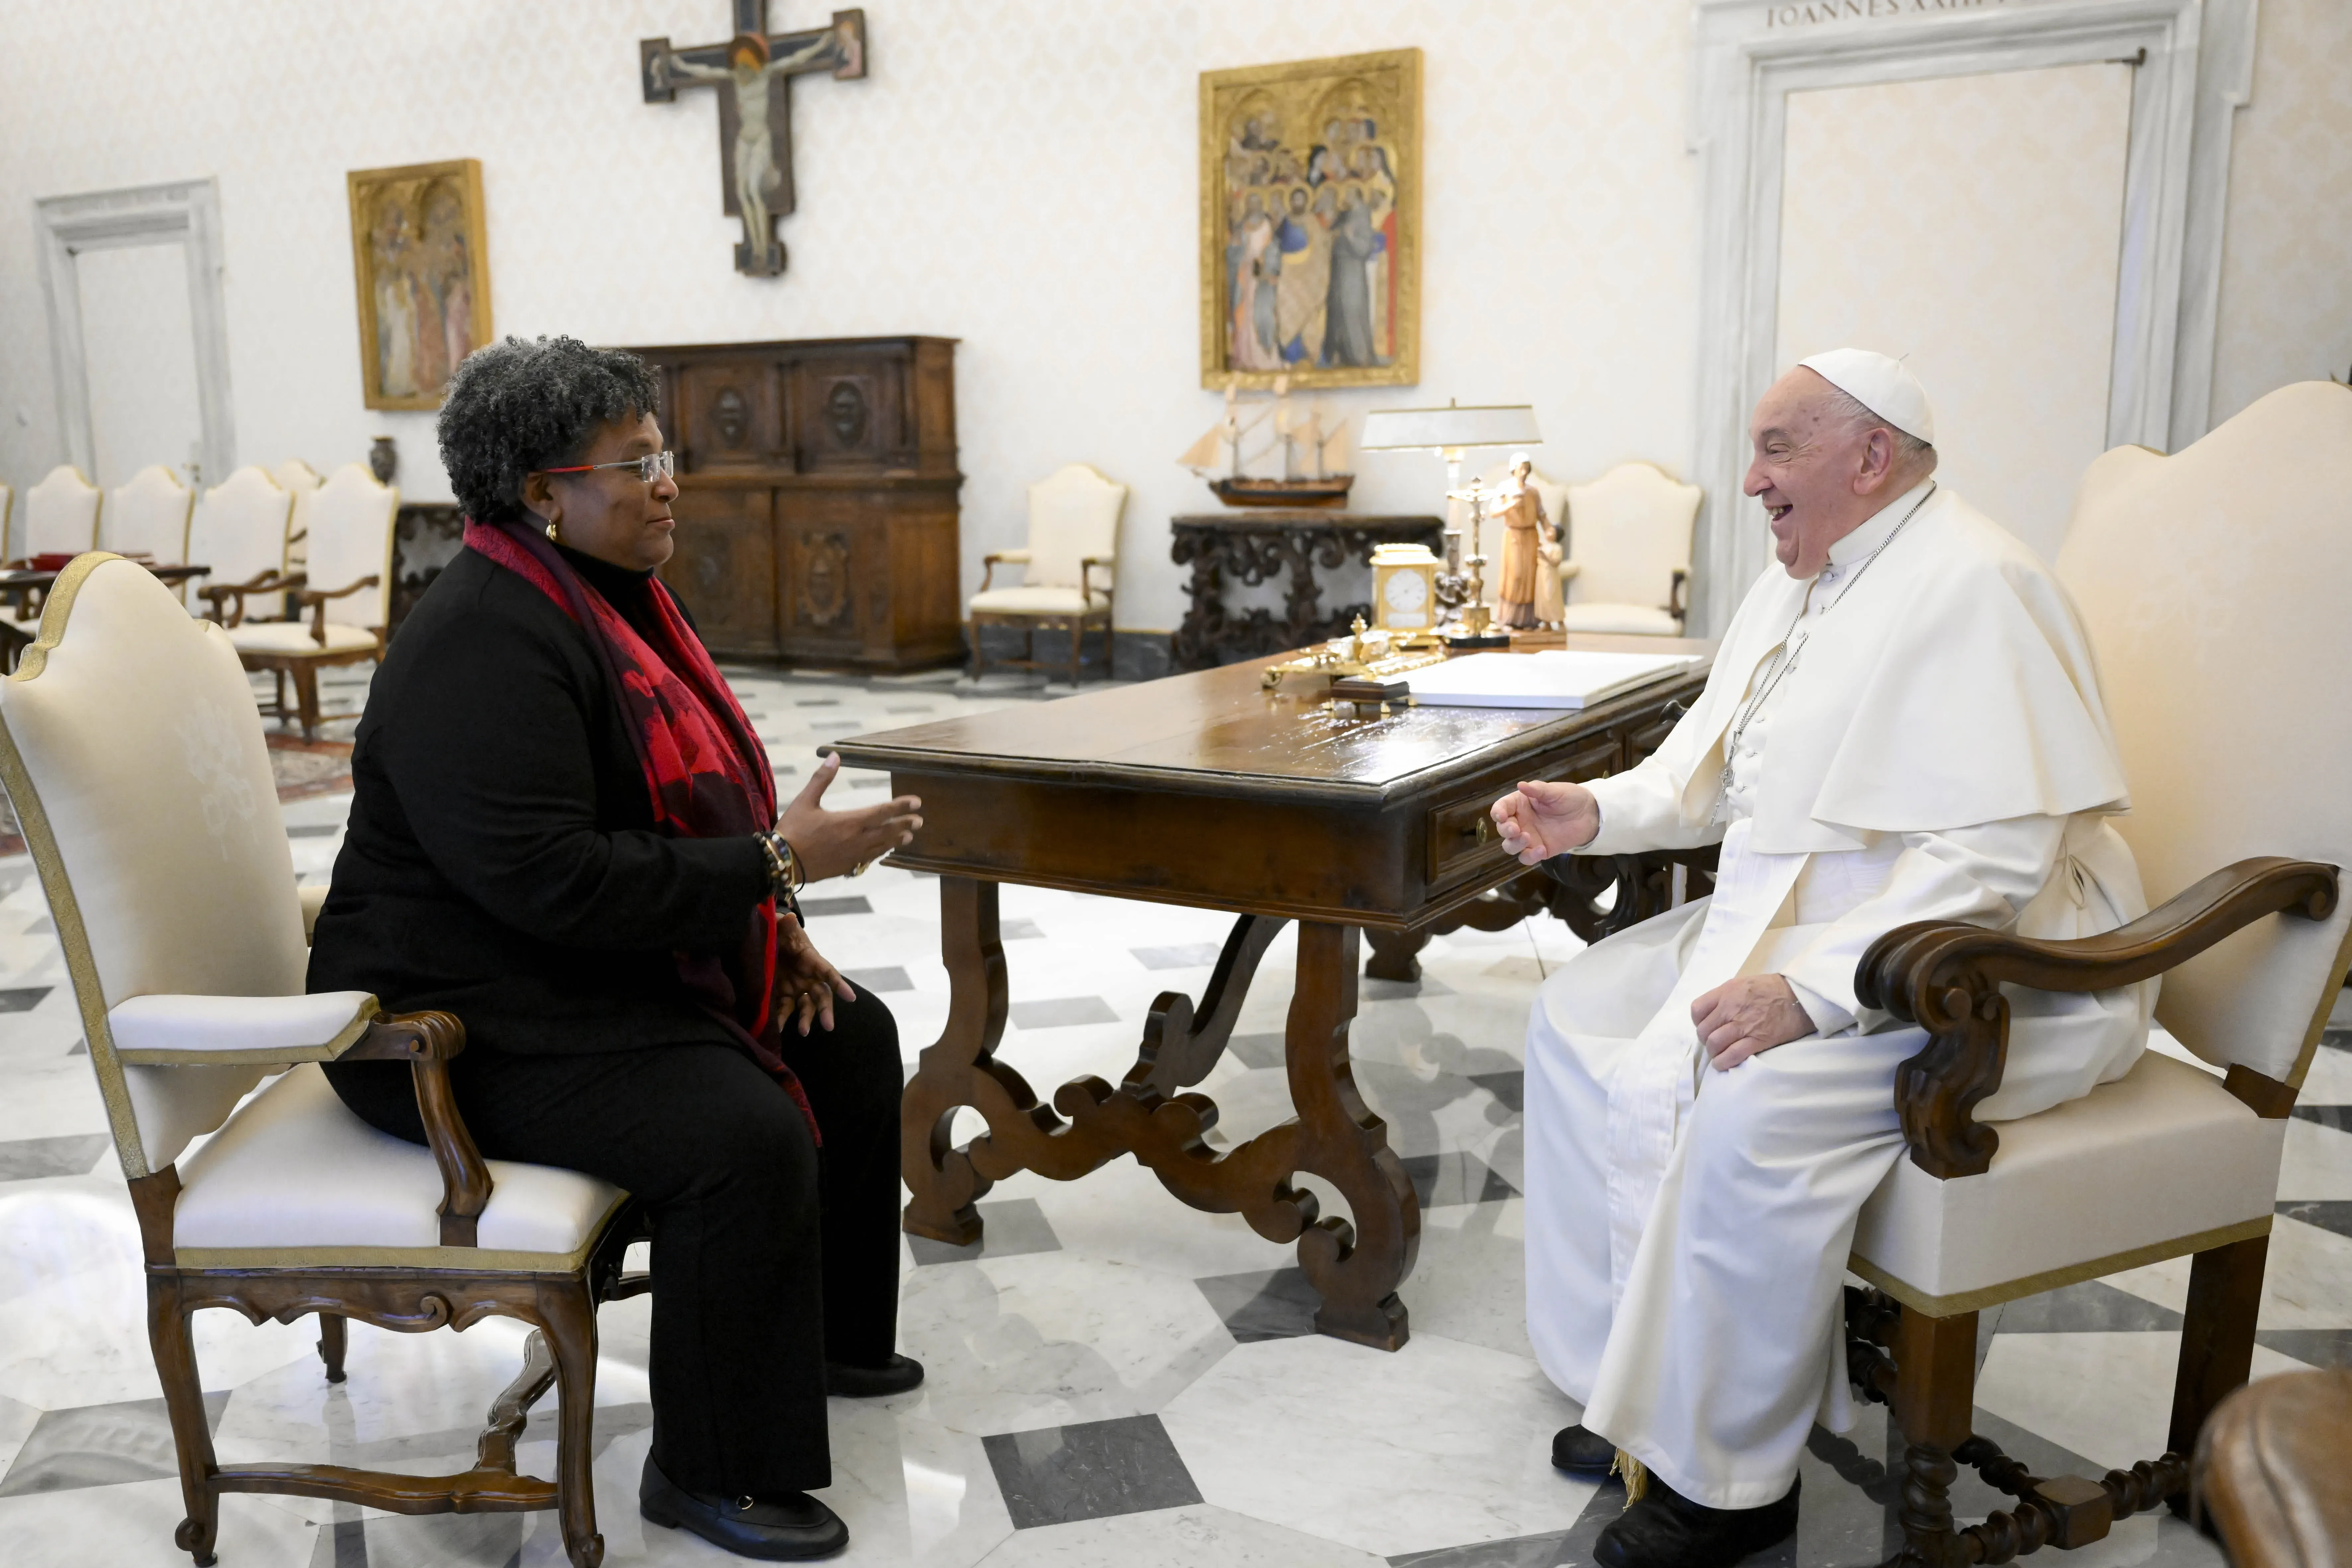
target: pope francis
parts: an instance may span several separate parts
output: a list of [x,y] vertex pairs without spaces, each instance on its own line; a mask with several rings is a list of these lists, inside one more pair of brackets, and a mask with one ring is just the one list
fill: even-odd
[[[1654,755],[1630,772],[1588,784],[1525,783],[1492,808],[1504,842],[1528,865],[1571,851],[1608,854],[1721,843],[1716,891],[1590,947],[1543,985],[1526,1045],[1528,1331],[1545,1373],[1585,1411],[1555,1442],[1553,1462],[1569,1472],[1604,1474],[1622,1450],[1640,1495],[1595,1545],[1611,1568],[1730,1564],[1794,1530],[1798,1458],[1815,1420],[1839,1431],[1852,1423],[1837,1329],[1843,1269],[1859,1209],[1904,1150],[1892,1092],[1896,1067],[1925,1046],[1925,1033],[1862,1005],[1853,988],[1857,962],[1875,937],[1911,921],[1959,920],[2038,937],[2073,938],[2118,927],[2147,909],[2131,853],[2105,820],[2127,803],[2089,647],[2070,599],[2037,556],[1936,480],[1932,416],[1916,379],[1885,356],[1849,348],[1807,359],[1768,390],[1751,419],[1754,458],[1743,489],[1768,510],[1779,563],[1754,584],[1727,630],[1705,692]],[[2090,996],[2017,993],[2003,1087],[1977,1111],[1987,1121],[2028,1115],[2124,1075],[2145,1046],[2152,983]]]

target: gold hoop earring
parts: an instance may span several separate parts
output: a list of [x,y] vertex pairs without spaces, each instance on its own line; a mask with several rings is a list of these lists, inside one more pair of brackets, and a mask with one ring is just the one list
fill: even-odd
[[560,543],[558,521],[551,520],[546,525],[544,531],[546,537],[550,543],[554,544]]

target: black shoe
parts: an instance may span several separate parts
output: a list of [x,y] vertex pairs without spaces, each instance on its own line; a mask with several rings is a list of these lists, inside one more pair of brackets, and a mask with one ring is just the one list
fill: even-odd
[[657,1525],[688,1530],[736,1556],[762,1560],[802,1560],[829,1556],[845,1549],[850,1537],[845,1524],[825,1504],[799,1491],[762,1500],[747,1497],[730,1499],[685,1491],[669,1481],[648,1453],[641,1476],[640,1515]]
[[923,1384],[925,1373],[921,1363],[903,1354],[894,1354],[886,1365],[879,1367],[863,1367],[828,1361],[825,1366],[826,1393],[833,1395],[854,1398],[881,1397],[910,1391]]
[[1591,1432],[1580,1424],[1563,1429],[1556,1435],[1552,1444],[1551,1463],[1555,1468],[1570,1474],[1586,1477],[1606,1477],[1614,1468],[1616,1449],[1611,1441]]
[[1799,1489],[1795,1483],[1782,1499],[1765,1506],[1741,1510],[1712,1510],[1681,1497],[1651,1473],[1642,1499],[1631,1505],[1599,1534],[1592,1550],[1595,1562],[1604,1568],[1727,1568],[1790,1537],[1796,1529]]

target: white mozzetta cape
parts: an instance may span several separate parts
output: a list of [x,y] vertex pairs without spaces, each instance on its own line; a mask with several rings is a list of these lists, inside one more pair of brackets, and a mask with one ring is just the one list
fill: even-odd
[[[2070,599],[2042,563],[2016,538],[1941,487],[1827,614],[1813,618],[1799,664],[1769,699],[1769,759],[1760,780],[1748,848],[1771,855],[1863,848],[1867,833],[1936,832],[2019,817],[2126,809],[2126,789],[2099,691],[2093,653]],[[1707,687],[1654,756],[1677,788],[1685,842],[1711,840],[1726,731],[1753,675],[1801,612],[1810,584],[1772,566],[1750,589],[1723,639]],[[1915,489],[1886,509],[1897,518],[1917,499]]]

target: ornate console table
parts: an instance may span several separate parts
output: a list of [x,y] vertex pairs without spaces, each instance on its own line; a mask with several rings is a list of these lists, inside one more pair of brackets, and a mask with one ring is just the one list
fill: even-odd
[[[1315,568],[1338,569],[1351,559],[1368,565],[1376,543],[1420,542],[1442,553],[1443,520],[1435,516],[1373,516],[1315,510],[1269,510],[1172,517],[1172,561],[1193,568],[1187,590],[1192,605],[1171,644],[1178,670],[1206,670],[1221,664],[1285,651],[1342,635],[1357,615],[1372,619],[1370,603],[1346,604],[1328,613],[1322,609]],[[1282,616],[1261,605],[1238,615],[1223,604],[1223,592],[1232,581],[1254,586],[1287,572],[1288,587]]]

